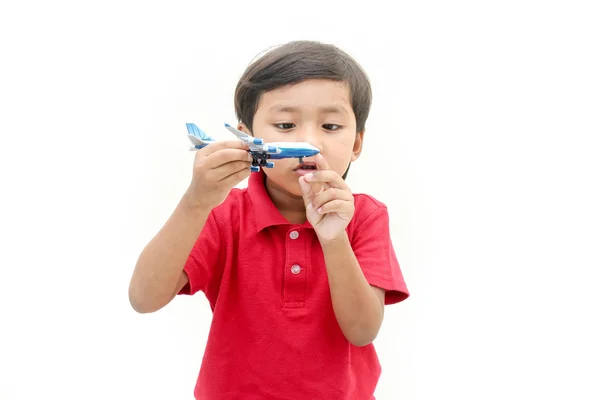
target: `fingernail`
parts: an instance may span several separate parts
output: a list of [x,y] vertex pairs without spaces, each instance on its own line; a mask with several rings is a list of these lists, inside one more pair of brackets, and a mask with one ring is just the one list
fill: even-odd
[[309,203],[307,207],[307,210],[311,210],[313,206],[312,203]]
[[319,208],[317,211],[320,213],[322,213],[322,208]]
[[312,179],[313,175],[312,173],[309,173],[304,176],[306,180],[308,180]]

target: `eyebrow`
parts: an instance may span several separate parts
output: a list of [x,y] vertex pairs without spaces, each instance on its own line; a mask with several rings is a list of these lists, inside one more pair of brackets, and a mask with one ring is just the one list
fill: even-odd
[[[318,110],[322,113],[331,113],[348,114],[347,110],[340,106],[325,106],[327,107],[322,107]],[[299,112],[299,108],[291,106],[286,106],[276,105],[271,107],[270,111],[275,112],[291,112],[289,113]]]

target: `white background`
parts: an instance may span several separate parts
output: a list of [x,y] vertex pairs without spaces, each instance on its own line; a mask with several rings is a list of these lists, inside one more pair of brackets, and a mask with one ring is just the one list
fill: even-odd
[[178,299],[157,314],[137,315],[126,299],[129,280],[139,252],[167,219],[190,180],[193,154],[189,152],[184,123],[193,120],[217,138],[228,138],[222,122],[235,123],[232,98],[236,82],[249,62],[265,48],[296,39],[314,39],[336,44],[360,60],[372,79],[374,96],[363,157],[352,167],[349,182],[354,191],[370,193],[389,205],[394,244],[412,296],[406,302],[387,308],[384,326],[376,343],[384,370],[377,392],[377,399],[600,399],[599,374],[600,161],[598,141],[600,132],[600,15],[593,1],[405,2],[383,7],[381,2],[176,2],[108,1],[100,2],[3,2],[0,8],[0,218],[0,399],[191,399],[210,320],[210,310],[202,295]]

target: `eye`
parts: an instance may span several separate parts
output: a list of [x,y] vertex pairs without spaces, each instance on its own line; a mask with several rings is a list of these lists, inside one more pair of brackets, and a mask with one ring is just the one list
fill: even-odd
[[338,130],[342,128],[342,126],[334,124],[324,124],[323,127],[324,129],[332,131]]
[[294,124],[290,123],[281,123],[279,124],[275,124],[274,126],[280,129],[284,130],[288,130],[293,128],[294,126]]

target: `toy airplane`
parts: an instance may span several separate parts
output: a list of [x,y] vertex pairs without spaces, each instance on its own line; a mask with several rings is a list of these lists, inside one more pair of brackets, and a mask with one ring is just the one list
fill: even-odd
[[[280,142],[264,143],[262,139],[253,137],[244,133],[234,128],[228,124],[225,124],[226,129],[236,135],[240,140],[249,145],[249,151],[253,159],[251,167],[251,172],[258,172],[260,167],[269,168],[274,168],[274,163],[266,160],[271,159],[298,158],[300,163],[303,163],[303,157],[309,157],[317,154],[320,152],[318,148],[306,142]],[[195,151],[204,147],[216,141],[204,132],[193,123],[186,123],[188,133],[188,137],[193,145],[190,150]]]

